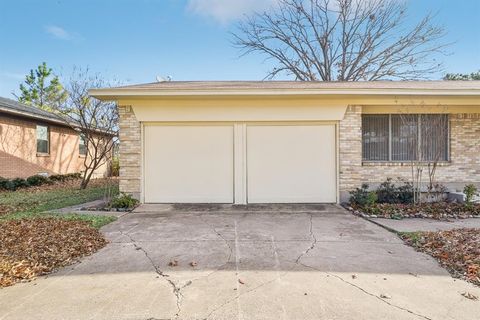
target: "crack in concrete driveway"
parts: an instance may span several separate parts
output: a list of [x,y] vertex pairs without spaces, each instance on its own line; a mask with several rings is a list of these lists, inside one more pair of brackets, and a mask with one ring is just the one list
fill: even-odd
[[[123,320],[144,319],[358,319],[474,319],[480,312],[480,303],[466,299],[460,293],[467,291],[480,296],[480,289],[460,280],[454,280],[433,259],[406,246],[393,234],[364,220],[352,216],[336,206],[324,206],[323,210],[297,212],[292,210],[244,212],[237,209],[215,212],[202,211],[193,213],[169,211],[130,214],[101,229],[111,244],[80,263],[33,282],[21,284],[0,290],[0,319],[74,319],[119,319]],[[168,266],[172,259],[178,260],[178,266]]]

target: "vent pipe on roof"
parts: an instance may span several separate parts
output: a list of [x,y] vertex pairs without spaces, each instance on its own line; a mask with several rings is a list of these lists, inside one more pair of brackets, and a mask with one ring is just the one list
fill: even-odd
[[173,80],[174,79],[170,76],[164,77],[166,78],[159,76],[156,77],[157,82],[169,82]]

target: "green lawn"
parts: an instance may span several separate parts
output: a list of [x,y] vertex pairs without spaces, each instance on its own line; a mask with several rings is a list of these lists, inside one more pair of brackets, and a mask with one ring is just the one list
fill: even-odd
[[57,215],[50,213],[45,213],[45,211],[53,210],[75,205],[104,198],[107,195],[114,196],[118,194],[118,184],[102,185],[97,184],[82,190],[75,187],[58,188],[50,190],[32,192],[27,189],[20,190],[12,192],[0,192],[0,206],[7,209],[7,213],[0,216],[0,220],[42,217],[47,216],[56,216],[64,219],[83,220],[88,221],[93,227],[98,228],[108,223],[112,222],[115,218],[111,217],[88,215]]

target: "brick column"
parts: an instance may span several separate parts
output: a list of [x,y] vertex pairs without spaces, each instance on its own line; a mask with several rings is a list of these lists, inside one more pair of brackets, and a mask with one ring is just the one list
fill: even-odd
[[362,167],[362,143],[361,122],[362,106],[348,106],[344,119],[340,121],[339,130],[339,158],[340,172],[339,176],[340,198],[341,202],[348,200],[349,196],[349,191],[359,186],[362,181],[361,171]]
[[119,132],[120,146],[119,150],[120,172],[120,191],[130,194],[140,200],[141,188],[141,126],[132,110],[131,106],[119,106]]

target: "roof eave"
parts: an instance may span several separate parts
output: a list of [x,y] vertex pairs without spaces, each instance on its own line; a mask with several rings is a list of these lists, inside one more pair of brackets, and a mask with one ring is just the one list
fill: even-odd
[[365,96],[471,96],[476,96],[480,97],[480,89],[401,89],[397,88],[375,89],[370,88],[360,89],[310,89],[306,88],[300,89],[254,89],[250,88],[246,89],[177,89],[173,90],[165,89],[125,89],[93,89],[89,91],[89,94],[101,100],[117,100],[122,98],[147,97],[189,96],[273,96],[277,95],[306,96],[356,96],[360,95]]
[[55,119],[25,112],[17,110],[14,110],[6,108],[0,108],[0,112],[2,112],[17,116],[19,116],[30,119],[38,120],[50,123],[54,123],[65,127],[72,127],[71,125],[64,121],[60,119]]

